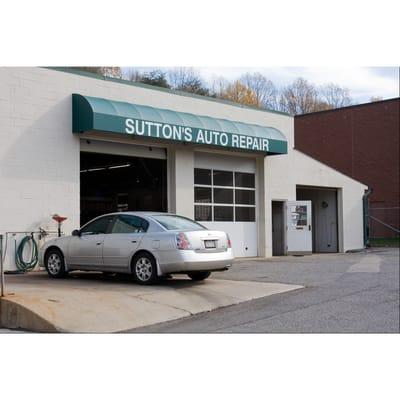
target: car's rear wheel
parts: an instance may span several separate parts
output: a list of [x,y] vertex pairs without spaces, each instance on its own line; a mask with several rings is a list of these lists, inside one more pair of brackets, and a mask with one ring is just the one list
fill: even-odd
[[211,274],[211,272],[207,271],[200,271],[196,272],[192,272],[188,273],[188,276],[194,281],[199,281],[207,279]]
[[139,284],[147,285],[155,283],[158,279],[157,268],[156,262],[153,256],[146,252],[142,252],[135,255],[132,264],[132,272],[135,279]]
[[45,266],[49,276],[53,278],[61,278],[65,277],[68,273],[65,268],[65,263],[63,255],[61,251],[57,249],[51,249],[46,253],[45,262]]

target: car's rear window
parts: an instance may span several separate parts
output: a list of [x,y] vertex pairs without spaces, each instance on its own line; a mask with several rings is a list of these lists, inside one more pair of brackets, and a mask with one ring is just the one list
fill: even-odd
[[205,230],[206,228],[200,224],[194,221],[187,218],[173,215],[152,215],[152,218],[163,226],[166,230]]

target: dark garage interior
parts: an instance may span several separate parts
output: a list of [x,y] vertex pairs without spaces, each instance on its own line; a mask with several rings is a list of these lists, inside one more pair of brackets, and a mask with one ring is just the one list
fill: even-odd
[[121,211],[167,211],[167,165],[166,160],[85,152],[80,152],[80,182],[81,198],[80,203],[81,217],[80,221],[81,225],[98,216],[107,213]]
[[285,228],[284,224],[285,218],[284,214],[285,212],[285,201],[272,201],[272,232],[273,256],[281,256],[285,254]]

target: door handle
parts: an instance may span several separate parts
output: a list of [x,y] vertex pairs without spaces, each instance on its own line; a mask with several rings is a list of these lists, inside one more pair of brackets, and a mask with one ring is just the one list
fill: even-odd
[[103,243],[101,242],[96,242],[96,245],[101,245]]
[[309,230],[310,232],[311,230],[311,225],[308,226]]
[[135,240],[130,241],[133,243],[137,243],[137,241]]

